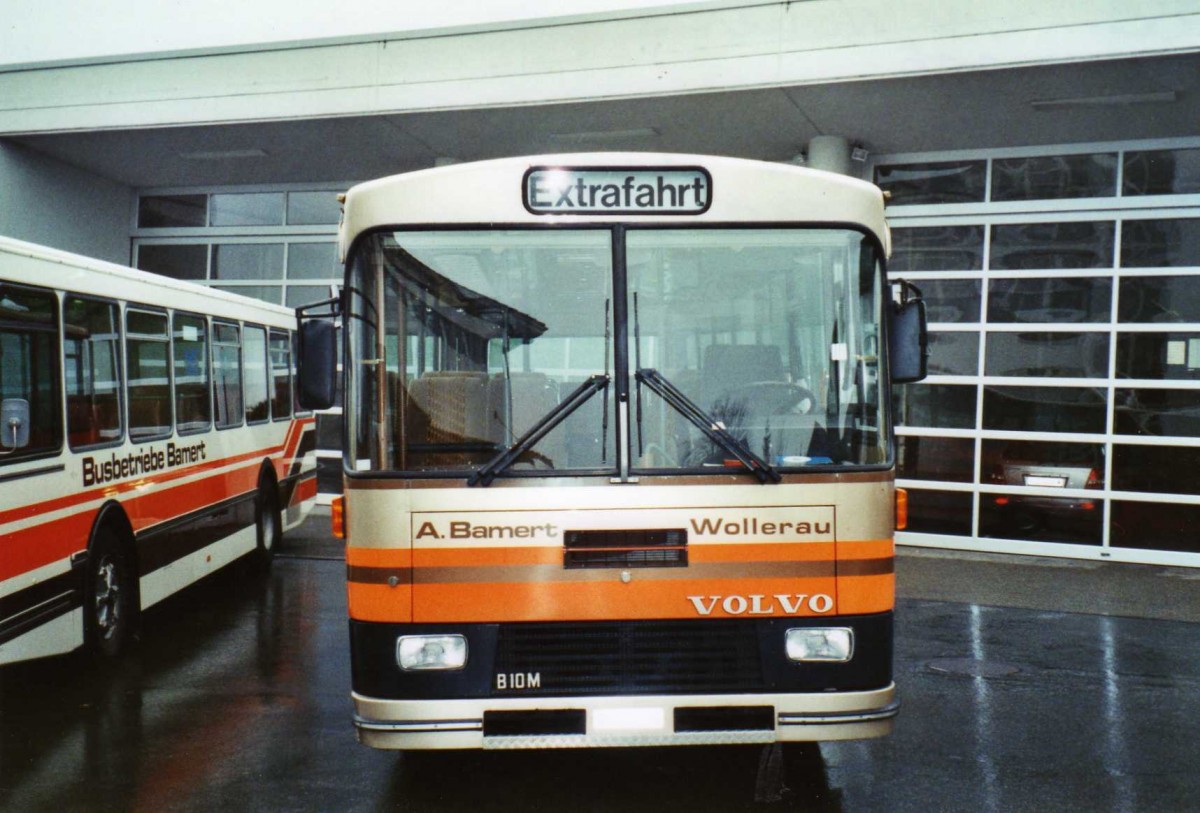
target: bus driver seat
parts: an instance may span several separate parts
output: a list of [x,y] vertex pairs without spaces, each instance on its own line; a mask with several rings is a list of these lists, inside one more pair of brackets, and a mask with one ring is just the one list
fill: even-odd
[[704,349],[701,390],[702,396],[701,406],[718,421],[722,421],[731,433],[745,441],[752,451],[762,454],[769,434],[771,455],[825,457],[829,452],[825,429],[811,412],[817,408],[816,399],[808,390],[788,380],[779,347],[774,345],[757,345],[717,344]]

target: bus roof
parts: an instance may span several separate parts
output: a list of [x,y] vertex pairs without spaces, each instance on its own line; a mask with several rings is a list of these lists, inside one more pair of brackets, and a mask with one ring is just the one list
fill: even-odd
[[[347,192],[340,232],[340,249],[343,260],[357,237],[368,230],[394,226],[485,225],[559,225],[624,222],[685,225],[691,223],[719,224],[790,223],[852,225],[872,233],[890,254],[890,238],[884,218],[884,198],[879,188],[867,182],[841,175],[784,164],[716,156],[644,153],[582,153],[518,157],[453,165],[397,175],[357,185]],[[565,173],[593,173],[595,178],[607,174],[616,207],[578,207],[578,195],[566,202],[578,211],[561,208],[548,212],[530,204],[527,181],[533,173],[561,171]],[[643,170],[660,171],[674,178],[686,178],[687,171],[709,179],[705,205],[692,211],[656,209],[630,210],[630,193],[644,178]],[[548,194],[545,201],[552,204],[556,195]]]
[[233,318],[246,318],[280,324],[295,320],[293,309],[260,300],[64,251],[6,237],[0,236],[0,280],[67,290],[77,293]]

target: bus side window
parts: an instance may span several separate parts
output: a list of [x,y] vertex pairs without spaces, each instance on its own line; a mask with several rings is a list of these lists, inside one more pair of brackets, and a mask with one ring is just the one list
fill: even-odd
[[214,399],[216,424],[220,429],[241,426],[243,421],[242,369],[240,331],[237,325],[213,321],[213,371]]
[[273,382],[271,401],[271,414],[277,420],[291,418],[293,402],[291,380],[291,339],[288,333],[284,331],[271,330],[269,336],[271,377]]
[[245,325],[243,333],[243,346],[246,419],[248,423],[260,423],[270,419],[270,405],[266,329],[257,326]]
[[175,384],[175,409],[177,430],[182,434],[204,431],[210,426],[211,420],[210,390],[208,376],[208,346],[206,325],[203,317],[178,313],[174,315],[172,335]]
[[120,349],[119,319],[116,304],[68,295],[64,301],[64,352],[68,442],[74,448],[119,441],[122,435],[120,400],[121,383],[119,357]]
[[10,285],[0,285],[0,401],[28,404],[28,444],[14,446],[12,439],[0,441],[0,465],[14,460],[56,452],[61,448],[63,435],[61,393],[57,370],[59,349],[58,310],[56,298],[52,292]]
[[136,442],[167,435],[171,430],[170,369],[169,364],[167,321],[165,314],[130,310],[126,313],[126,364],[128,407],[128,422],[130,439]]

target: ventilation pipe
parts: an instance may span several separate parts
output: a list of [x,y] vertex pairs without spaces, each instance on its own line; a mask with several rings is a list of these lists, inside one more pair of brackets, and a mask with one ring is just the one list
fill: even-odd
[[840,136],[820,135],[812,138],[808,144],[806,165],[810,168],[832,172],[845,175],[854,175],[851,166],[851,146],[848,139]]

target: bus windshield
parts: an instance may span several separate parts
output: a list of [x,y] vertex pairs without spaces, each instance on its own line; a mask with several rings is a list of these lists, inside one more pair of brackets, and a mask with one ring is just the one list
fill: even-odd
[[[625,228],[401,231],[375,232],[358,241],[350,261],[347,308],[347,459],[351,470],[461,477],[483,469],[501,476],[610,473],[624,460],[632,473],[730,474],[751,465],[738,449],[774,469],[867,466],[887,463],[887,428],[880,395],[878,347],[884,297],[879,250],[861,232],[840,228]],[[628,449],[618,448],[619,426],[628,426]]]

